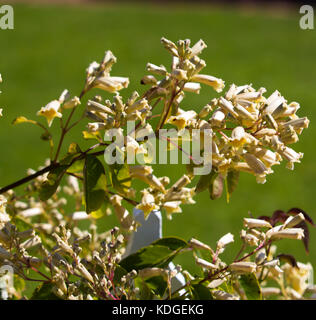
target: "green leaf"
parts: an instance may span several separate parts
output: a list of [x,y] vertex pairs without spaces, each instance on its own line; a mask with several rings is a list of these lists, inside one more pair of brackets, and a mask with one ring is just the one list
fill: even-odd
[[135,280],[135,287],[139,288],[140,290],[140,300],[152,300],[153,298],[153,292],[149,287],[147,283],[142,279],[138,277]]
[[209,191],[211,199],[213,200],[217,199],[221,197],[223,191],[224,183],[223,176],[220,174],[218,174],[212,181],[209,187]]
[[71,173],[75,173],[82,172],[84,168],[84,166],[85,160],[83,159],[79,160],[78,160],[73,163],[67,170],[67,172]]
[[175,237],[165,237],[160,239],[159,239],[152,243],[152,245],[159,245],[168,247],[171,250],[176,250],[184,248],[187,246],[187,242],[182,239]]
[[83,137],[85,139],[90,140],[94,140],[94,139],[100,142],[103,142],[102,137],[99,131],[95,132],[82,131]]
[[244,290],[248,300],[262,300],[262,293],[261,288],[259,284],[258,280],[255,274],[254,273],[250,273],[250,274],[241,275],[239,281]]
[[230,170],[227,175],[226,181],[227,191],[227,202],[229,202],[230,196],[236,188],[238,184],[239,178],[239,171],[235,170]]
[[212,170],[209,174],[206,175],[202,175],[199,180],[196,187],[195,192],[198,193],[202,192],[207,189],[208,189],[210,185],[216,177],[216,172]]
[[30,120],[23,116],[18,116],[20,117],[15,118],[12,123],[12,125],[20,124],[22,123],[26,123],[37,124],[37,122],[33,120]]
[[139,250],[135,253],[127,257],[120,262],[120,265],[129,272],[134,269],[137,270],[143,269],[149,267],[163,267],[167,265],[174,257],[178,255],[181,249],[185,248],[188,244],[183,240],[178,238],[168,237],[157,240],[150,245]]
[[48,175],[46,181],[42,183],[42,184],[39,191],[39,196],[40,200],[45,201],[49,199],[56,191],[60,183],[62,178],[66,171],[68,167],[67,165],[62,165],[52,169]]
[[31,298],[31,300],[62,300],[54,294],[52,290],[53,288],[53,287],[52,283],[43,283],[35,289]]
[[115,267],[115,271],[113,280],[115,283],[120,281],[122,277],[128,273],[125,269],[118,264]]
[[71,143],[68,150],[67,154],[61,159],[60,163],[63,165],[70,165],[74,158],[82,153],[82,152],[78,144],[76,143]]
[[208,288],[202,284],[195,284],[191,286],[191,289],[194,301],[195,300],[213,300],[213,297],[209,288]]
[[97,157],[92,155],[88,155],[85,161],[84,172],[84,196],[86,211],[88,214],[98,210],[107,199],[106,186],[107,185],[104,167],[100,161]]
[[157,295],[161,297],[163,296],[168,286],[166,280],[161,276],[156,276],[146,279],[145,281],[147,285],[152,291],[155,295]]
[[126,164],[115,164],[110,166],[110,175],[111,183],[116,190],[122,193],[126,193],[126,192],[131,186],[131,179],[129,171],[129,166]]

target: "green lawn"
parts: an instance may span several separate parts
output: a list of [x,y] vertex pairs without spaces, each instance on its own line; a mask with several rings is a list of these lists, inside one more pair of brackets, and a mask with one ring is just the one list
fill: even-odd
[[[193,236],[213,245],[219,237],[228,232],[237,234],[242,224],[242,217],[247,216],[249,210],[254,216],[270,214],[276,209],[288,209],[295,206],[304,209],[316,219],[315,183],[316,173],[315,159],[316,117],[316,78],[316,30],[303,31],[299,27],[299,13],[294,12],[287,17],[268,14],[259,10],[250,13],[235,9],[207,7],[180,7],[127,5],[122,6],[64,7],[14,5],[15,13],[15,29],[11,31],[0,30],[0,71],[3,77],[1,104],[4,108],[4,116],[0,121],[0,185],[3,186],[24,175],[27,168],[40,166],[48,155],[47,145],[39,139],[39,129],[25,125],[14,127],[9,123],[20,114],[36,119],[36,113],[42,105],[58,97],[65,87],[78,96],[83,82],[85,69],[90,62],[101,59],[106,49],[111,49],[118,58],[112,74],[130,77],[131,85],[123,95],[127,95],[138,86],[139,80],[145,72],[146,62],[169,65],[169,54],[160,46],[160,38],[164,36],[172,40],[189,38],[194,42],[201,38],[209,45],[202,55],[208,64],[205,72],[224,79],[227,83],[245,84],[250,82],[256,87],[265,86],[270,93],[277,88],[290,101],[298,101],[301,105],[298,115],[310,117],[311,127],[302,134],[300,142],[295,145],[295,149],[305,153],[302,164],[296,165],[294,172],[287,170],[284,165],[275,168],[275,173],[269,176],[266,185],[257,185],[254,177],[242,174],[239,186],[228,205],[224,197],[213,202],[205,192],[196,197],[197,205],[183,206],[183,213],[164,223],[164,234],[179,236],[187,239]],[[311,251],[309,256],[305,255],[302,243],[289,240],[280,245],[280,251],[294,253],[302,263],[309,260],[316,266],[316,230],[311,231]],[[200,95],[188,95],[182,107],[191,108],[202,105],[217,95],[211,89],[204,87]],[[182,169],[169,165],[154,168],[157,175],[168,174],[175,179],[181,175]],[[68,141],[80,141],[80,130],[74,131]],[[238,244],[234,244],[226,253],[229,258],[238,251]],[[184,256],[178,260],[193,269],[191,260]],[[115,223],[111,216],[108,225]],[[54,130],[59,129],[56,121]]]

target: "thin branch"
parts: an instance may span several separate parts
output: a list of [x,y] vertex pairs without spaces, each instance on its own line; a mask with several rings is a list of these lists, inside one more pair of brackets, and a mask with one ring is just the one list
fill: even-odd
[[40,170],[33,174],[19,180],[15,182],[0,189],[0,194],[2,194],[6,192],[11,189],[13,189],[30,181],[42,175],[59,166],[59,164],[58,163],[54,163]]

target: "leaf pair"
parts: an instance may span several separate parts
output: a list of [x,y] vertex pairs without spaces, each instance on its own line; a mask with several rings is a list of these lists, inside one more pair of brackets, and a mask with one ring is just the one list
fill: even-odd
[[[214,169],[207,175],[201,176],[196,187],[196,193],[199,193],[207,189],[209,190],[210,198],[213,200],[220,198],[222,195],[224,187],[224,179],[221,173],[217,173]],[[237,186],[239,178],[239,172],[235,170],[230,170],[227,175],[225,182],[226,186],[227,198],[228,203],[230,196]]]

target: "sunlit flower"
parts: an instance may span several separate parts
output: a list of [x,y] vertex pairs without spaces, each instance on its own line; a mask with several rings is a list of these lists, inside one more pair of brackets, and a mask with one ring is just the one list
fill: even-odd
[[38,111],[37,115],[40,116],[44,116],[47,120],[49,128],[51,126],[54,119],[55,117],[60,118],[62,117],[62,113],[59,112],[60,107],[61,105],[60,101],[56,100],[53,100],[44,107],[41,108],[40,111]]

